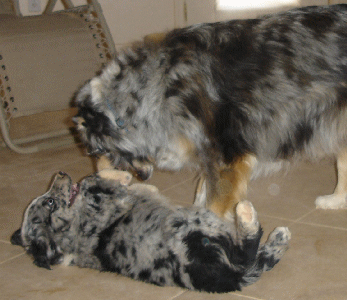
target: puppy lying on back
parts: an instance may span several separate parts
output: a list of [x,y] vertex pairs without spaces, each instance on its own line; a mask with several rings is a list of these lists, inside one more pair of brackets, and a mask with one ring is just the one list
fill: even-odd
[[[285,253],[291,235],[287,228],[279,227],[272,232],[264,245],[260,245],[262,230],[258,221],[256,212],[250,202],[242,201],[237,205],[235,218],[232,222],[223,220],[210,211],[197,205],[190,208],[184,208],[170,205],[154,186],[139,184],[128,185],[132,179],[130,173],[116,170],[104,170],[85,178],[79,185],[73,185],[71,178],[61,171],[56,175],[49,191],[33,200],[26,210],[21,228],[14,233],[11,240],[13,244],[22,245],[34,258],[34,262],[37,266],[49,269],[51,265],[62,263],[118,273],[140,280],[162,286],[169,285],[210,292],[227,292],[237,290],[256,281],[264,271],[272,269]],[[203,205],[204,200],[200,199],[199,205]]]

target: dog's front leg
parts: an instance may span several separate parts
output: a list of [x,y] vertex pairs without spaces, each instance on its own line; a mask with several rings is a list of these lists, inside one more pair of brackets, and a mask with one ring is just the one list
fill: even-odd
[[347,147],[342,151],[341,151],[337,157],[337,184],[333,194],[331,195],[321,196],[317,198],[315,203],[317,208],[326,209],[334,209],[347,208],[346,198],[347,196]]
[[234,215],[235,208],[238,203],[245,198],[252,170],[256,162],[256,158],[253,155],[247,154],[238,158],[231,164],[227,165],[219,171],[219,177],[214,190],[212,190],[212,198],[208,205],[210,209],[222,218],[227,218],[229,214]]

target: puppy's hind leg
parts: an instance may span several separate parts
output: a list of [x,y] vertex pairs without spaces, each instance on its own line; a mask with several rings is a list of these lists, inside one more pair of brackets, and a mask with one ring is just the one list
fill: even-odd
[[291,233],[287,227],[277,227],[269,236],[265,244],[260,246],[254,264],[248,268],[243,278],[245,286],[249,285],[257,281],[263,272],[271,270],[280,260],[283,256],[288,248],[288,245],[291,238]]
[[237,238],[237,243],[241,249],[243,254],[242,255],[244,261],[244,265],[250,265],[254,263],[258,250],[260,242],[263,232],[259,223],[256,210],[254,208],[251,202],[244,200],[239,203],[236,207]]
[[315,202],[316,208],[327,209],[336,209],[347,208],[347,204],[346,200],[347,194],[347,147],[337,156],[337,185],[333,194],[331,195],[321,196],[317,198]]

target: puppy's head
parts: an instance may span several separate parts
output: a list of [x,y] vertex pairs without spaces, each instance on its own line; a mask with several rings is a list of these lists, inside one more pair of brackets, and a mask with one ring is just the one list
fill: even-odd
[[37,266],[49,269],[51,265],[62,263],[64,253],[66,255],[66,248],[62,249],[61,242],[64,237],[68,239],[71,230],[72,234],[76,234],[72,222],[78,217],[87,222],[94,221],[102,227],[102,222],[107,222],[111,214],[115,215],[115,209],[111,210],[117,205],[119,213],[126,208],[123,203],[117,204],[116,200],[123,199],[127,196],[126,186],[130,183],[132,178],[131,174],[127,172],[115,170],[105,170],[89,176],[82,180],[80,184],[73,184],[70,176],[63,172],[59,172],[54,178],[50,188],[44,195],[38,197],[31,202],[25,211],[21,228],[14,233],[11,238],[12,244],[23,246],[30,255],[34,256],[34,262]]
[[11,239],[11,243],[23,246],[34,258],[34,263],[40,267],[50,269],[50,266],[62,262],[63,254],[55,236],[56,232],[63,232],[69,229],[74,215],[71,208],[78,193],[78,185],[73,185],[70,176],[60,171],[54,178],[51,186],[47,193],[33,200],[25,211],[23,220],[22,227],[14,233]]

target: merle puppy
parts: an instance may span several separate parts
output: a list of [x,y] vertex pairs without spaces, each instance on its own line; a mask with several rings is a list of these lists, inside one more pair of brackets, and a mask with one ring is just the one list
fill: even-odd
[[79,111],[76,121],[83,140],[92,153],[105,154],[113,166],[135,170],[144,180],[151,175],[154,165],[161,169],[177,170],[185,166],[199,167],[204,175],[197,192],[207,187],[208,208],[222,217],[227,217],[239,201],[245,198],[250,175],[278,169],[283,165],[301,158],[318,159],[328,155],[337,158],[338,183],[333,195],[319,197],[316,202],[317,207],[334,209],[346,207],[347,183],[347,5],[329,6],[300,8],[251,20],[236,20],[207,24],[200,24],[171,31],[155,38],[148,38],[119,53],[100,75],[94,77],[78,93],[76,101]]
[[12,243],[23,246],[34,258],[34,262],[37,266],[50,269],[51,265],[62,263],[118,273],[140,280],[162,286],[174,285],[194,290],[213,292],[227,292],[237,290],[256,281],[263,272],[272,269],[287,249],[290,233],[286,227],[278,227],[272,232],[265,244],[260,245],[262,230],[257,219],[257,215],[251,203],[247,201],[239,202],[236,211],[236,219],[230,223],[219,218],[212,212],[201,207],[183,208],[170,205],[154,186],[139,184],[128,186],[132,176],[127,172],[112,170],[104,170],[98,173],[85,178],[79,185],[73,185],[69,176],[61,172],[56,175],[48,192],[32,201],[26,210],[21,228],[12,235]]

